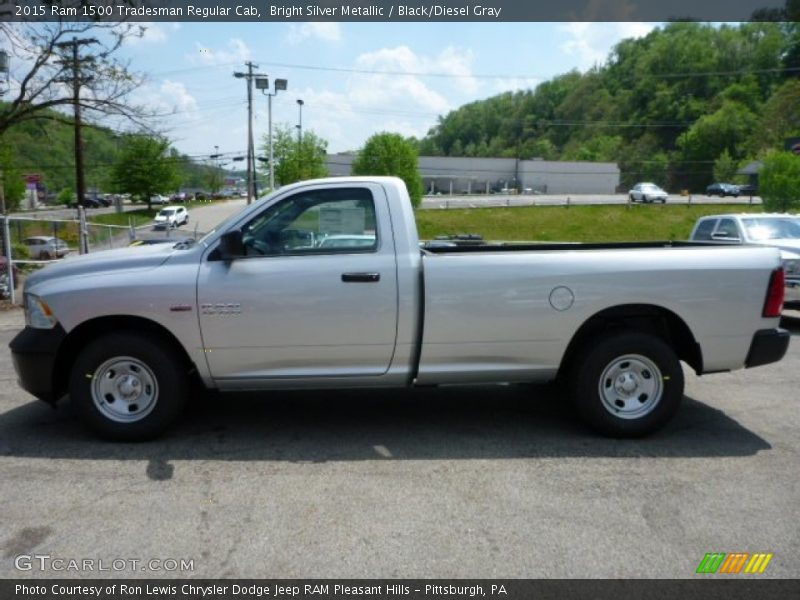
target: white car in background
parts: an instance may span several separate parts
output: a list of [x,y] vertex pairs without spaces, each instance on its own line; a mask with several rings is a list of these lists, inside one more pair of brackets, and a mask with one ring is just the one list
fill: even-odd
[[169,203],[169,197],[158,194],[155,194],[150,197],[150,203],[152,204],[165,205]]
[[158,228],[167,228],[178,227],[187,223],[188,223],[189,217],[187,209],[183,206],[167,206],[160,211],[155,218],[155,226]]
[[23,240],[24,245],[27,247],[31,259],[48,260],[65,257],[69,252],[68,244],[63,240],[50,236],[32,236]]
[[642,182],[644,183],[638,183],[629,191],[629,195],[631,202],[639,201],[645,203],[661,202],[663,204],[667,203],[668,193],[654,183]]

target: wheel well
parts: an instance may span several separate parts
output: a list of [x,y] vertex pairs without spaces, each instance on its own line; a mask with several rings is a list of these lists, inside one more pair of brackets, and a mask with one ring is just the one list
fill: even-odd
[[110,333],[129,331],[159,338],[162,342],[172,348],[176,354],[184,363],[187,373],[196,373],[196,368],[184,348],[173,334],[163,326],[146,318],[130,316],[107,316],[86,321],[71,331],[62,343],[57,354],[53,372],[53,390],[57,399],[67,393],[70,369],[82,348],[97,337]]
[[618,306],[606,309],[589,318],[574,335],[567,348],[559,370],[559,376],[569,372],[572,363],[586,345],[598,336],[619,331],[637,331],[658,336],[673,348],[679,358],[688,364],[699,374],[703,371],[702,351],[686,323],[676,314],[662,307],[652,305],[633,304]]

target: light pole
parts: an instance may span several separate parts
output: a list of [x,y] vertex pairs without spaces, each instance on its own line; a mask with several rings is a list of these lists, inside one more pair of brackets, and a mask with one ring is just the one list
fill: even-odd
[[274,90],[271,94],[269,91],[269,82],[268,78],[256,78],[256,88],[261,89],[263,94],[267,96],[268,100],[268,137],[269,161],[268,165],[269,171],[269,188],[271,192],[274,188],[274,159],[272,130],[272,99],[278,92],[287,90],[288,86],[288,80],[284,79],[274,79]]
[[297,103],[299,108],[299,119],[297,127],[298,129],[298,147],[302,144],[302,109],[305,102],[301,99],[297,99]]

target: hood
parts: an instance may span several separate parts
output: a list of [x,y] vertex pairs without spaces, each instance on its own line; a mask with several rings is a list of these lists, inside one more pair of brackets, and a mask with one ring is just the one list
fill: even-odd
[[800,239],[790,238],[783,239],[777,239],[765,240],[755,243],[762,245],[776,248],[781,251],[781,256],[783,260],[800,258]]
[[173,248],[174,244],[155,244],[95,252],[83,255],[71,255],[32,274],[26,281],[26,288],[57,278],[70,277],[80,277],[105,272],[116,271],[145,270],[154,268],[162,264],[175,252]]

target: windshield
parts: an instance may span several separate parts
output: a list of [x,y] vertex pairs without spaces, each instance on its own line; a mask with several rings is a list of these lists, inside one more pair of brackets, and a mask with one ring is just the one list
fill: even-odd
[[785,218],[748,218],[742,220],[749,239],[755,241],[777,239],[800,239],[800,221],[790,217]]
[[165,209],[161,211],[160,210],[159,216],[171,216],[174,212],[174,210],[172,209]]

